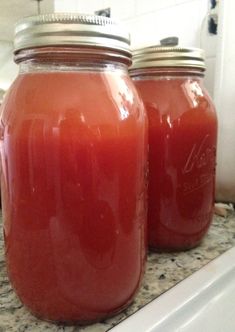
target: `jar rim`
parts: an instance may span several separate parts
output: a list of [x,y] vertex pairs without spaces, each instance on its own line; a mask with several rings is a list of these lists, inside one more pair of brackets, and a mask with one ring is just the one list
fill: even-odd
[[197,68],[203,71],[205,70],[205,54],[203,49],[190,47],[170,46],[155,45],[147,47],[140,48],[133,51],[133,63],[130,69],[132,71],[143,68],[153,68],[157,67],[162,68],[183,68],[181,67],[189,68]]
[[17,22],[15,28],[14,51],[15,55],[22,50],[38,47],[53,46],[64,46],[83,47],[104,48],[108,50],[114,50],[123,54],[128,58],[131,59],[130,41],[130,35],[115,21],[108,18],[95,15],[90,15],[75,13],[51,13],[49,14],[45,14],[27,17]]

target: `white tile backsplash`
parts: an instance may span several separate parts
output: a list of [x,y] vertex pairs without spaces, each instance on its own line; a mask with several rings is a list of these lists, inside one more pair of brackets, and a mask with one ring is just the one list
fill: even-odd
[[205,17],[205,19],[202,24],[201,42],[201,46],[205,51],[206,57],[213,57],[216,55],[217,41],[217,35],[211,34],[208,31],[208,17]]
[[132,37],[132,46],[136,48],[143,45],[147,45],[153,43],[158,43],[161,38],[175,35],[180,38],[180,43],[189,46],[200,46],[201,42],[201,24],[207,12],[208,0],[120,0],[86,0],[82,1],[78,0],[55,0],[55,11],[71,11],[87,13],[93,13],[97,10],[111,7],[111,17],[124,22]]
[[201,23],[203,18],[206,14],[206,7],[201,5],[204,0],[190,0],[179,5],[175,5],[157,10],[150,13],[146,13],[126,20],[124,22],[132,37],[132,48],[158,43],[160,39],[170,36],[178,36],[181,44],[185,46],[191,46],[200,47],[201,39]]
[[124,20],[130,18],[134,18],[132,17],[136,16],[136,0],[110,0],[110,5],[107,7],[111,7],[111,17],[118,20]]
[[[89,13],[94,13],[94,11],[110,7],[111,9],[111,17],[125,22],[133,34],[134,30],[134,27],[140,27],[143,31],[143,37],[141,30],[136,30],[136,36],[132,38],[136,44],[150,41],[155,41],[165,36],[179,34],[182,39],[182,42],[186,41],[189,44],[198,46],[198,33],[203,17],[205,16],[208,5],[208,0],[117,0],[55,0],[55,11],[60,12],[67,11]],[[149,29],[146,28],[149,24]],[[150,28],[154,29],[152,32]]]
[[18,66],[14,63],[12,55],[13,53],[13,43],[9,42],[0,41],[0,89],[7,90],[15,78],[18,73]]
[[70,0],[65,2],[64,0],[55,0],[55,12],[70,12],[77,11],[77,1],[75,0]]
[[214,97],[214,91],[215,69],[214,71],[215,67],[216,57],[214,56],[205,59],[206,69],[204,81],[205,86],[207,89],[209,93],[212,98]]
[[163,0],[165,1],[159,0],[136,0],[137,10],[137,15],[138,15],[155,11],[168,7],[176,5],[175,4],[175,0]]
[[111,7],[111,18],[122,21],[126,28],[131,33],[132,48],[151,45],[159,43],[160,39],[171,36],[179,36],[180,45],[205,48],[206,52],[206,58],[210,57],[207,62],[206,86],[213,95],[213,85],[215,61],[212,59],[215,55],[216,43],[216,37],[209,36],[207,30],[207,20],[206,16],[209,8],[209,0],[82,0],[55,0],[55,11],[77,11],[85,13],[93,13],[97,10],[103,9]]
[[89,14],[93,14],[95,10],[104,8],[103,7],[103,1],[101,0],[94,0],[96,1],[88,0],[83,1],[73,0],[55,0],[55,12],[77,12]]

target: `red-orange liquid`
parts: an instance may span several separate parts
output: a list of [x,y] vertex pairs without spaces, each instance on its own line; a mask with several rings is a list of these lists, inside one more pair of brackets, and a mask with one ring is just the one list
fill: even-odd
[[93,321],[117,312],[129,303],[138,289],[143,271],[145,252],[145,201],[146,181],[145,177],[146,157],[146,123],[143,108],[128,76],[120,72],[69,72],[53,72],[24,74],[20,75],[12,87],[5,102],[1,127],[2,188],[3,200],[4,229],[7,264],[10,278],[17,293],[24,304],[29,307],[34,314],[45,319],[60,321]]
[[202,89],[199,80],[175,77],[170,80],[166,79],[136,79],[135,83],[145,104],[149,119],[149,173],[148,237],[150,247],[160,250],[177,250],[190,248],[198,244],[207,231],[212,219],[214,198],[215,160],[217,129],[217,122],[215,112],[209,97]]

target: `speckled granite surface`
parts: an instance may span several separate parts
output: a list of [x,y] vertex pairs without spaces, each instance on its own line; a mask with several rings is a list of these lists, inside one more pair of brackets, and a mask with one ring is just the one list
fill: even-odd
[[235,245],[235,212],[230,212],[226,218],[215,216],[212,225],[208,234],[200,246],[195,249],[186,252],[165,254],[149,253],[143,284],[133,304],[122,313],[101,323],[83,327],[76,326],[70,327],[59,326],[38,320],[31,315],[18,300],[12,290],[7,278],[3,252],[3,246],[2,231],[0,228],[0,328],[0,332],[36,332],[53,331],[78,332],[103,332],[108,330],[149,302],[174,285],[191,274],[216,257]]

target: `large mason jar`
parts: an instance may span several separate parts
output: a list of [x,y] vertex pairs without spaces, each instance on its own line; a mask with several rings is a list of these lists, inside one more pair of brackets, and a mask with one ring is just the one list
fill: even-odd
[[15,39],[15,60],[20,66],[19,74],[8,92],[3,104],[0,129],[1,139],[1,184],[3,204],[4,232],[7,266],[10,279],[15,290],[22,302],[37,316],[47,320],[63,322],[89,322],[98,320],[118,312],[129,304],[139,287],[143,271],[145,256],[147,127],[143,105],[128,74],[131,57],[129,46],[129,35],[109,19],[90,15],[48,14],[24,19],[17,24]]
[[205,68],[203,49],[187,48],[176,46],[152,46],[135,51],[131,71],[131,75],[145,105],[149,120],[149,181],[148,204],[148,237],[150,248],[158,250],[181,250],[190,248],[198,245],[207,231],[212,220],[213,213],[215,182],[215,163],[217,136],[217,120],[213,103],[203,84],[203,79]]

